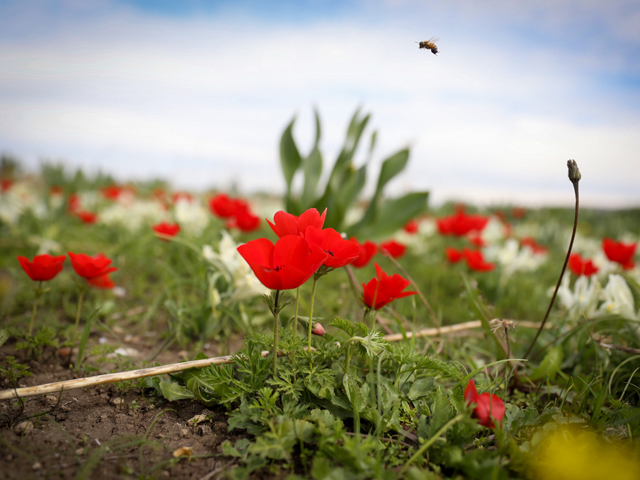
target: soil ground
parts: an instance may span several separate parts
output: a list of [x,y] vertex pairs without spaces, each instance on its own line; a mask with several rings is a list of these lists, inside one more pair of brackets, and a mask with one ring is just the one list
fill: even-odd
[[[0,401],[0,479],[66,479],[77,478],[96,479],[131,478],[216,479],[234,465],[234,459],[222,456],[220,445],[225,440],[235,441],[243,436],[241,432],[228,432],[225,409],[205,406],[193,400],[168,402],[154,394],[152,390],[144,391],[137,387],[112,384],[73,390],[48,396],[43,395],[25,398],[24,411],[16,400]],[[31,386],[85,376],[80,372],[72,372],[57,355],[50,355],[47,361],[38,362],[21,359],[21,352],[15,352],[12,345],[4,345],[0,350],[0,364],[9,355],[15,355],[18,360],[29,366],[33,376],[20,379],[19,386]],[[180,352],[165,352],[155,360],[163,364],[181,361]],[[176,458],[173,452],[187,446],[192,454]],[[197,415],[204,415],[208,418],[195,425],[188,421]],[[144,359],[144,345],[131,345],[140,351]],[[23,431],[15,425],[25,422],[30,422],[22,425]]]

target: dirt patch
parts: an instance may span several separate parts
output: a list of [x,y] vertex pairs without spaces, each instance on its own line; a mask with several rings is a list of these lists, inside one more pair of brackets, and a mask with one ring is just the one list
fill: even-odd
[[[229,432],[224,408],[208,407],[191,400],[168,402],[154,395],[151,390],[143,391],[136,387],[123,388],[114,384],[65,392],[61,394],[25,398],[23,406],[14,400],[0,402],[0,479],[50,478],[63,479],[79,478],[104,479],[129,477],[134,478],[172,478],[199,479],[215,472],[222,473],[233,465],[232,460],[221,455],[219,446],[226,438],[234,442],[243,436],[240,432]],[[75,374],[60,363],[45,363],[31,362],[30,366],[35,375],[19,380],[20,386],[29,386],[74,378]],[[165,353],[162,357],[163,362],[179,361],[178,355]],[[191,454],[178,458],[174,457],[174,451],[184,447],[189,447],[182,452]],[[197,415],[202,415],[200,423],[188,421]],[[217,478],[217,474],[206,478]]]

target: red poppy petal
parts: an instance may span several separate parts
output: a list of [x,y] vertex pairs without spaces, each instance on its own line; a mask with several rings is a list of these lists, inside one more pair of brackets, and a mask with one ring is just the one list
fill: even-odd
[[307,227],[314,227],[322,230],[324,224],[324,220],[326,213],[326,208],[321,217],[317,209],[313,208],[308,210],[301,214],[298,220],[298,229],[301,234],[305,234]]
[[266,268],[273,269],[274,244],[269,240],[265,238],[260,238],[239,246],[238,245],[237,250],[250,266],[255,265],[259,265]]
[[465,389],[464,394],[465,401],[467,402],[467,405],[474,403],[476,403],[479,396],[476,388],[475,383],[473,380],[469,380],[469,381]]
[[283,211],[278,211],[274,216],[275,229],[273,225],[272,227],[273,231],[281,238],[287,235],[299,235],[300,231],[298,227],[298,218],[293,215]]

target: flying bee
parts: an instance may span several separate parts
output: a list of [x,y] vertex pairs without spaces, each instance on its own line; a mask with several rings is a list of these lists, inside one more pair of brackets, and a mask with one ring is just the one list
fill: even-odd
[[438,49],[435,43],[435,42],[439,40],[439,39],[432,37],[432,38],[426,41],[416,42],[419,43],[419,48],[422,49],[426,49],[431,50],[431,51],[435,56],[438,52]]

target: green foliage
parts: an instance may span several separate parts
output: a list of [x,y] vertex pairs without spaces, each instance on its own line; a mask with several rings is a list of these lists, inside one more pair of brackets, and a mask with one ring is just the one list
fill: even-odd
[[[319,115],[315,110],[316,130],[315,140],[308,156],[302,157],[292,134],[295,118],[288,125],[282,135],[280,143],[280,153],[281,165],[286,187],[284,199],[286,211],[298,215],[310,208],[316,208],[320,211],[327,209],[325,225],[361,238],[379,238],[393,234],[411,219],[426,211],[428,192],[412,193],[392,200],[384,199],[383,193],[386,185],[406,167],[409,156],[409,149],[400,150],[383,161],[374,193],[361,219],[350,225],[346,224],[347,213],[356,206],[366,182],[367,170],[375,147],[377,135],[375,131],[371,134],[370,147],[364,164],[356,168],[354,158],[364,131],[370,119],[370,115],[361,116],[359,108],[354,114],[347,129],[346,137],[340,153],[328,175],[324,190],[318,193],[318,186],[323,174],[323,158],[319,148],[321,129]],[[304,178],[302,190],[297,193],[293,192],[293,180],[299,170]]]
[[17,381],[21,378],[31,376],[32,374],[29,370],[29,366],[19,363],[14,356],[7,356],[5,360],[6,364],[4,367],[0,366],[0,376],[4,379],[5,386],[16,387],[17,385]]

